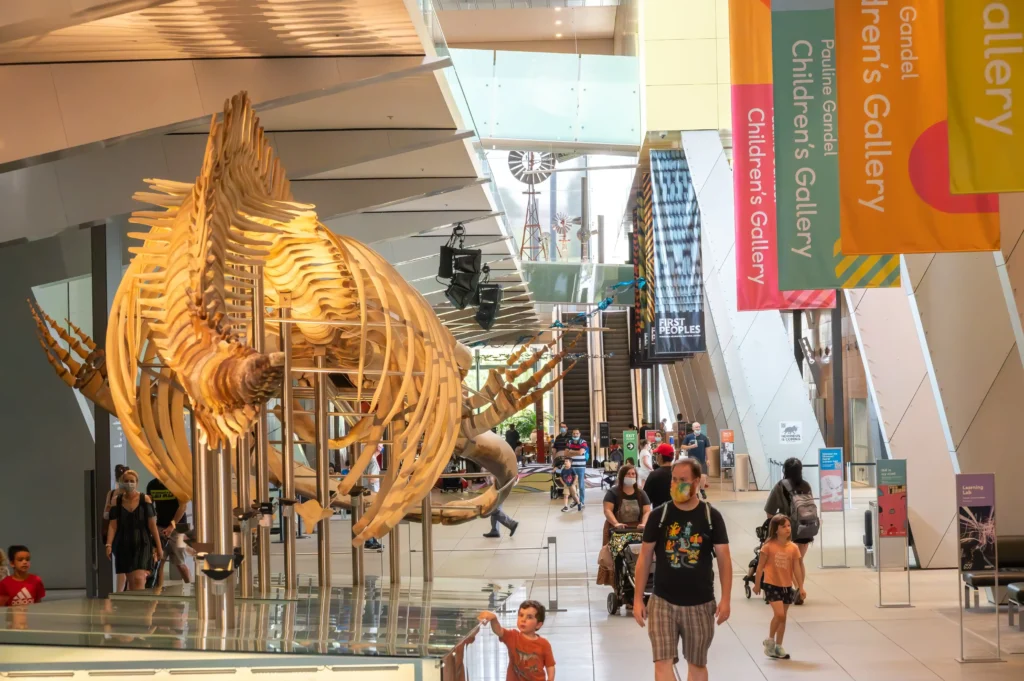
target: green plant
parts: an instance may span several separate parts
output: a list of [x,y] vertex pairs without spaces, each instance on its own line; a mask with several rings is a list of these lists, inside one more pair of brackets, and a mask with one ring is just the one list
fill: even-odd
[[503,422],[499,428],[499,433],[503,434],[510,426],[514,427],[523,441],[527,440],[536,428],[536,411],[532,406],[519,412]]

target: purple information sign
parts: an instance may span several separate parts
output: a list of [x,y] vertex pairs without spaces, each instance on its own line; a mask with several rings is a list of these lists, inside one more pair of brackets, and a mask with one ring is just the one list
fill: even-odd
[[995,497],[995,476],[992,472],[979,474],[957,474],[956,479],[958,514],[958,528],[960,552],[960,566],[963,571],[979,571],[995,569],[996,510]]
[[957,505],[963,507],[982,506],[995,506],[995,475],[990,473],[981,473],[979,474],[960,474],[956,475],[958,494]]

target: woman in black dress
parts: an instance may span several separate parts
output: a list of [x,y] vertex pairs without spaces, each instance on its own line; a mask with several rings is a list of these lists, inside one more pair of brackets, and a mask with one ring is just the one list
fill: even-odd
[[113,555],[116,573],[127,575],[128,590],[141,590],[145,588],[146,579],[154,564],[162,559],[162,547],[156,523],[155,511],[150,496],[138,492],[138,474],[129,468],[122,475],[123,491],[111,509],[107,535],[106,552],[108,559]]

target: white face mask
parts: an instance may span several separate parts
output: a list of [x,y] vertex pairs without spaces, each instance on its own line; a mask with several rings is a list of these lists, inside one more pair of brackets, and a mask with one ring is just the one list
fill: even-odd
[[695,436],[699,436],[701,434],[701,430],[698,428],[699,429],[694,429],[694,432]]
[[631,476],[628,476],[624,478],[624,484],[627,486],[632,486],[636,484],[636,478]]

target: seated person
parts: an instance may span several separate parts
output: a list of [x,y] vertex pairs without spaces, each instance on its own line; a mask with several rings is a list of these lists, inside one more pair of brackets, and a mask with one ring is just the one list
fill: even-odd
[[608,454],[608,461],[619,464],[621,465],[624,461],[624,453],[617,439],[612,439]]
[[[563,484],[563,495],[564,505],[561,512],[568,512],[570,508],[575,507],[582,511],[583,506],[580,502],[579,494],[577,488],[578,479],[576,474],[571,465],[571,461],[568,457],[564,457],[562,461],[562,465],[558,472]],[[572,502],[570,506],[569,500],[571,496]]]

